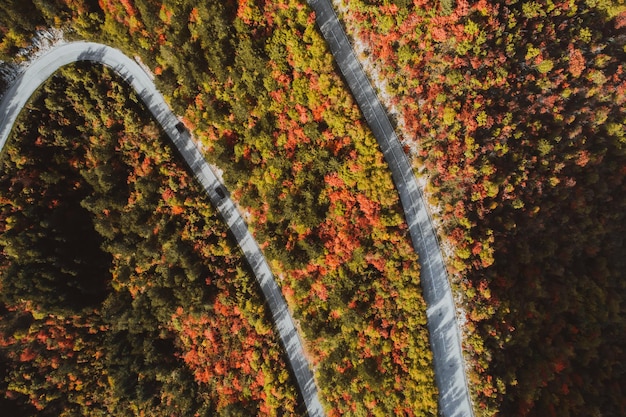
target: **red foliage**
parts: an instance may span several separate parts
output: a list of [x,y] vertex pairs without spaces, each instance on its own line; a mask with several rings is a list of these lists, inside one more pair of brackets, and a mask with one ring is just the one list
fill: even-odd
[[25,348],[20,355],[19,360],[22,362],[28,362],[34,359],[37,355],[35,351],[30,348]]
[[225,294],[214,301],[212,314],[200,314],[186,313],[182,308],[178,308],[172,319],[180,329],[179,335],[181,355],[186,364],[193,372],[197,382],[213,386],[217,395],[218,408],[222,408],[246,398],[258,401],[267,398],[264,391],[265,381],[264,374],[258,370],[260,365],[259,356],[268,355],[266,343],[263,338],[245,318],[236,306],[226,302],[229,295]]

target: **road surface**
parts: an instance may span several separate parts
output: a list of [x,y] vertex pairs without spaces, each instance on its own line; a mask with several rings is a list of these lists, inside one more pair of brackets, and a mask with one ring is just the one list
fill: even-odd
[[302,344],[281,292],[260,249],[228,195],[222,199],[216,191],[216,187],[224,187],[209,166],[187,131],[179,132],[176,126],[179,122],[147,74],[138,64],[118,50],[101,44],[85,42],[72,42],[55,47],[32,62],[28,68],[17,77],[0,102],[0,153],[7,140],[17,117],[28,100],[37,88],[62,66],[79,61],[97,62],[111,68],[131,85],[177,148],[203,187],[211,202],[216,207],[230,229],[247,260],[260,286],[286,352],[288,361],[310,417],[320,417],[326,415],[319,400],[313,374],[305,357]]
[[432,220],[429,215],[410,163],[404,152],[387,114],[361,66],[329,0],[308,0],[316,15],[316,21],[365,118],[378,142],[392,173],[393,179],[398,191],[414,248],[419,257],[421,269],[420,273],[424,296],[427,306],[427,314],[435,376],[439,392],[440,414],[445,417],[473,417],[473,411],[464,366],[459,327],[456,318],[454,301],[442,255]]

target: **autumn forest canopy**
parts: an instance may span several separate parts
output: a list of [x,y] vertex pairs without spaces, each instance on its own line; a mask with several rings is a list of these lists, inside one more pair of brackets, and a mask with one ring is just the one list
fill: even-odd
[[[477,416],[581,416],[626,414],[626,377],[624,343],[626,339],[626,217],[626,6],[622,0],[546,1],[385,1],[343,0],[335,3],[345,28],[385,85],[381,87],[418,176],[426,180],[426,193],[435,213],[461,315],[470,388]],[[305,413],[261,294],[231,235],[137,96],[106,67],[82,63],[66,67],[45,83],[24,109],[0,158],[0,408],[14,415],[154,415],[301,415]],[[264,252],[300,328],[327,413],[331,416],[437,416],[437,397],[418,265],[387,165],[334,63],[306,2],[151,0],[5,0],[0,5],[0,74],[26,59],[22,53],[39,29],[62,28],[66,39],[85,39],[109,44],[140,58],[154,73],[157,86],[194,136],[210,162],[218,166]]]

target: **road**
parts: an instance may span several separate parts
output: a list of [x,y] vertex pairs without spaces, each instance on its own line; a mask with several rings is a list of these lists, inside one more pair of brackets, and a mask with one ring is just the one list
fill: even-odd
[[440,414],[445,417],[473,417],[473,411],[466,376],[459,329],[456,318],[454,301],[443,258],[435,230],[409,160],[405,154],[386,112],[361,66],[329,0],[308,0],[316,15],[316,21],[359,107],[378,142],[391,171],[394,182],[398,191],[414,248],[419,257],[421,281],[425,300],[427,304],[427,314],[436,383],[439,391]]
[[19,113],[37,88],[62,66],[79,61],[97,62],[111,68],[125,80],[133,88],[174,144],[204,189],[211,202],[217,209],[235,238],[252,270],[261,288],[287,356],[288,361],[310,417],[320,417],[326,415],[319,400],[312,372],[304,355],[303,346],[285,301],[263,254],[228,194],[222,199],[216,192],[216,187],[223,187],[197,147],[188,132],[180,132],[175,128],[179,121],[167,104],[148,75],[138,64],[118,50],[101,44],[86,42],[73,42],[57,46],[35,60],[30,65],[14,82],[4,95],[0,104],[0,152],[4,147]]

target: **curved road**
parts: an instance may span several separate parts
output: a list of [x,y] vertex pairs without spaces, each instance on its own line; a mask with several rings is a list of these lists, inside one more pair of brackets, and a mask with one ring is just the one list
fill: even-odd
[[414,248],[418,255],[421,268],[420,274],[425,300],[428,306],[427,313],[436,382],[439,390],[439,404],[442,417],[473,417],[473,410],[465,373],[460,333],[456,318],[454,301],[442,255],[434,227],[410,163],[404,152],[387,114],[363,70],[329,0],[308,0],[316,15],[316,21],[367,122],[376,138],[388,164],[398,191]]
[[270,310],[281,341],[286,351],[288,361],[310,417],[320,417],[326,415],[319,400],[313,376],[303,352],[303,347],[281,292],[260,249],[228,195],[222,199],[216,192],[216,187],[223,187],[192,140],[188,132],[179,132],[175,126],[180,122],[167,105],[150,78],[138,64],[118,50],[101,44],[85,42],[74,42],[57,46],[34,61],[14,82],[4,95],[0,104],[0,151],[3,149],[16,119],[25,104],[37,88],[62,66],[79,61],[87,61],[96,62],[110,67],[132,86],[174,144],[204,189],[210,200],[222,216],[245,256],[261,288],[267,304]]
[[[419,256],[424,297],[428,305],[427,314],[441,414],[445,417],[473,417],[473,412],[465,372],[459,332],[451,289],[434,228],[412,169],[385,111],[356,57],[330,2],[326,0],[308,0],[316,15],[316,20],[364,116],[375,136],[390,168],[399,193],[414,248]],[[75,42],[56,47],[36,60],[16,80],[0,101],[0,151],[4,146],[17,116],[35,90],[59,68],[76,61],[89,61],[101,63],[113,69],[133,87],[179,151],[228,225],[252,269],[265,297],[310,417],[323,416],[324,412],[319,401],[313,375],[303,354],[303,348],[281,292],[260,249],[229,197],[221,198],[215,191],[221,184],[192,140],[188,132],[179,132],[176,128],[178,120],[169,108],[147,74],[133,61],[120,51],[104,45],[85,42]]]

